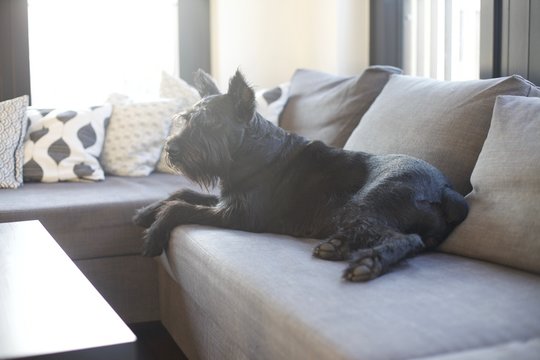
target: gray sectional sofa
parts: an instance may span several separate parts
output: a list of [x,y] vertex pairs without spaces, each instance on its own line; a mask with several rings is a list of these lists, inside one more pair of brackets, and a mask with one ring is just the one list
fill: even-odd
[[398,69],[374,66],[358,77],[341,77],[304,70],[296,72],[291,80],[287,102],[280,116],[280,124],[286,129],[351,150],[381,153],[406,153],[425,159],[442,169],[466,197],[471,209],[468,219],[452,233],[439,251],[414,257],[371,283],[349,283],[340,278],[346,264],[312,258],[311,249],[318,241],[273,234],[258,234],[194,225],[175,228],[166,251],[157,259],[139,257],[142,230],[130,223],[134,210],[181,187],[198,188],[180,175],[158,174],[137,178],[110,176],[98,183],[25,184],[21,189],[0,191],[0,222],[38,218],[127,323],[160,319],[189,359],[539,359],[540,353],[540,246],[538,214],[540,207],[540,90],[520,77],[460,82],[445,82],[400,75]]

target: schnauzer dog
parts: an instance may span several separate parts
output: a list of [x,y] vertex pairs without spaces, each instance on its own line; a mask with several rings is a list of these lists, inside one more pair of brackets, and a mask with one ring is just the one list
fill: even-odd
[[310,141],[273,125],[256,112],[254,92],[239,71],[232,77],[226,94],[221,94],[210,76],[199,69],[195,77],[195,84],[203,99],[174,121],[182,121],[181,130],[167,139],[166,150],[170,164],[189,178],[207,189],[219,185],[220,196],[181,189],[169,197],[138,210],[134,218],[135,223],[146,228],[143,255],[158,256],[167,245],[172,229],[181,224],[199,224],[255,232],[276,233],[324,240],[313,249],[313,256],[328,260],[350,260],[343,276],[348,281],[365,281],[375,278],[403,259],[439,245],[453,228],[467,217],[468,207],[463,197],[452,189],[448,181],[440,171],[422,160],[403,155],[376,155],[333,148],[319,141]]

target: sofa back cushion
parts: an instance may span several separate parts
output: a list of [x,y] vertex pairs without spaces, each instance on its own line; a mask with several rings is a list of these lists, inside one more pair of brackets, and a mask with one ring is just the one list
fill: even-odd
[[497,98],[489,132],[471,177],[473,190],[466,198],[470,206],[470,212],[467,219],[454,231],[441,247],[442,251],[483,259],[540,273],[540,215],[540,98],[501,96]]
[[343,147],[352,132],[387,82],[391,74],[401,73],[400,69],[388,66],[374,66],[365,70],[361,76],[346,77],[333,75],[311,70],[300,69],[296,71],[292,78],[287,102],[279,119],[280,126],[286,130],[306,137],[313,140],[320,140],[331,146]]
[[346,143],[344,149],[369,152],[378,154],[401,153],[420,158],[436,166],[446,175],[457,190],[464,195],[471,191],[470,176],[487,134],[496,97],[502,95],[537,96],[539,92],[534,85],[519,76],[483,80],[461,81],[445,81],[401,75],[393,75]]

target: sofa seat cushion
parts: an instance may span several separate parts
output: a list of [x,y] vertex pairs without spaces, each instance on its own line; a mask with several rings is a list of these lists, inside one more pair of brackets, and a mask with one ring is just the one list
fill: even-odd
[[440,356],[418,359],[416,360],[518,360],[538,360],[540,352],[540,338],[537,338],[528,340],[512,342],[481,349],[476,349],[469,351],[448,354],[444,354]]
[[137,209],[151,202],[165,198],[169,194],[182,187],[196,187],[182,176],[156,173],[146,177],[122,177],[108,176],[104,181],[88,183],[29,183],[16,190],[2,190],[0,197],[0,222],[19,221],[33,219],[39,220],[72,259],[86,259],[100,257],[136,254],[140,253],[142,241],[142,229],[133,225],[131,219]]
[[440,253],[430,253],[413,258],[382,277],[367,283],[350,283],[340,279],[345,263],[320,260],[311,256],[311,249],[318,241],[268,234],[257,234],[192,225],[174,229],[168,248],[160,260],[171,276],[185,293],[185,297],[193,300],[203,312],[200,319],[186,319],[185,328],[213,319],[212,327],[224,330],[206,335],[199,347],[227,346],[227,350],[212,349],[205,352],[226,354],[227,358],[290,359],[298,358],[329,359],[412,359],[494,346],[503,343],[525,340],[540,336],[540,277],[494,264]]

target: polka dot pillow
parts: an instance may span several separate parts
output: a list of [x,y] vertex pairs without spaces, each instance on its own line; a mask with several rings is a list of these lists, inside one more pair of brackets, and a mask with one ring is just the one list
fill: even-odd
[[279,117],[284,108],[288,98],[290,83],[283,83],[273,88],[259,90],[256,94],[256,101],[257,111],[265,118],[277,126],[279,125]]
[[111,115],[112,107],[109,103],[102,106],[74,110],[66,109],[46,110],[28,109],[27,113],[29,125],[24,146],[24,156],[23,177],[25,182],[54,182],[65,181],[104,180],[104,173],[98,160],[102,150],[105,137],[105,131]]

